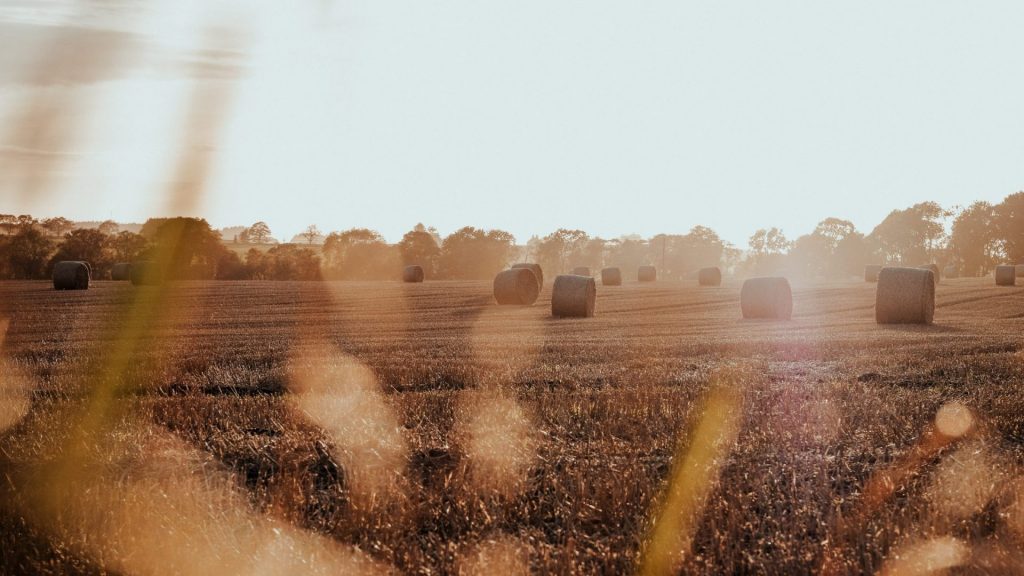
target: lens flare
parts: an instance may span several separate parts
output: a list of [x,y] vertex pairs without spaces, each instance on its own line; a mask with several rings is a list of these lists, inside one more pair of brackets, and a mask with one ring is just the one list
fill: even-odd
[[488,539],[467,547],[465,551],[460,551],[456,565],[456,573],[461,576],[482,576],[500,573],[504,576],[527,576],[530,572],[529,568],[530,548],[527,544],[509,535],[501,535],[494,538]]
[[943,405],[938,411],[935,418],[936,427],[940,433],[950,438],[959,438],[964,436],[973,428],[974,422],[974,418],[972,413],[969,408],[958,402],[954,401]]
[[291,363],[291,377],[292,401],[295,407],[323,429],[330,437],[333,444],[332,455],[341,463],[353,495],[358,502],[368,505],[385,494],[396,497],[403,493],[403,482],[408,455],[408,444],[402,433],[400,420],[381,392],[378,380],[371,369],[356,359],[326,345],[314,345],[301,352]]
[[969,546],[956,538],[945,536],[921,542],[916,542],[899,548],[890,555],[879,572],[881,576],[912,576],[933,574],[962,565],[968,558],[970,554]]
[[535,460],[537,443],[535,427],[527,414],[515,400],[499,390],[491,390],[478,393],[466,393],[463,397],[461,414],[454,433],[463,447],[468,465],[468,479],[472,488],[482,494],[514,495],[526,485],[529,471]]

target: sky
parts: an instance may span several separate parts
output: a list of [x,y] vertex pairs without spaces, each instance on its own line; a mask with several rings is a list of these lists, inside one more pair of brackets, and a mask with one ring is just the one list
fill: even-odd
[[892,210],[930,199],[950,208],[980,200],[995,202],[1024,187],[1024,2],[1007,1],[663,1],[541,0],[337,1],[67,0],[0,0],[0,212],[128,222],[169,215],[203,215],[215,228],[266,221],[278,238],[287,239],[312,223],[325,232],[356,227],[376,228],[391,242],[420,222],[446,233],[467,225],[508,230],[521,242],[564,226],[608,238],[629,234],[684,233],[696,225],[706,225],[740,247],[757,228],[777,226],[794,239],[828,216],[847,218],[867,233]]

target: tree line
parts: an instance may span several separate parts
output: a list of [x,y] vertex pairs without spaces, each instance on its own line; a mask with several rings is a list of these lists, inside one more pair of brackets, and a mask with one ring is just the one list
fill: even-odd
[[120,229],[109,220],[94,228],[76,228],[72,222],[62,217],[39,220],[29,215],[0,215],[0,279],[48,279],[56,262],[63,260],[90,261],[95,278],[107,278],[114,263],[152,259],[158,254],[165,255],[168,277],[180,279],[375,280],[398,278],[403,265],[420,264],[429,279],[489,279],[515,261],[532,261],[557,274],[582,265],[596,271],[611,265],[631,271],[644,264],[656,265],[662,278],[679,279],[691,276],[701,267],[718,266],[742,275],[780,274],[808,278],[840,278],[861,274],[866,264],[920,265],[932,262],[966,276],[984,275],[1000,262],[1024,263],[1024,192],[1017,192],[997,204],[978,201],[966,207],[949,210],[932,201],[893,211],[868,234],[858,231],[850,221],[832,217],[822,220],[813,230],[790,241],[777,227],[756,230],[743,250],[723,240],[712,229],[698,225],[685,234],[660,234],[646,239],[636,235],[604,240],[580,230],[560,229],[519,246],[511,232],[465,227],[443,237],[433,228],[417,225],[393,245],[374,230],[359,228],[322,235],[314,225],[299,235],[306,244],[275,244],[266,250],[244,247],[246,243],[260,244],[271,238],[270,228],[263,221],[246,228],[228,246],[203,218],[154,218],[147,220],[138,233]]

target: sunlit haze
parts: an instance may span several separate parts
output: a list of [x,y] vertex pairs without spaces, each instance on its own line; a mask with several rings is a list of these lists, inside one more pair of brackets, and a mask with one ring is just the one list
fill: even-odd
[[[792,239],[828,216],[845,217],[867,232],[893,209],[932,199],[949,208],[979,200],[997,201],[1024,187],[1024,81],[1019,70],[1024,47],[1024,2],[667,2],[448,2],[340,1],[220,3],[215,10],[202,1],[160,0],[141,7],[134,3],[4,0],[0,10],[0,212],[131,222],[183,211],[167,204],[195,84],[232,85],[216,112],[200,112],[200,126],[222,122],[214,142],[199,145],[210,155],[208,183],[187,215],[205,216],[215,228],[266,220],[277,238],[286,240],[311,223],[326,231],[369,226],[395,242],[418,221],[448,233],[464,225],[509,230],[520,242],[564,226],[608,238],[628,234],[681,233],[701,223],[739,246],[759,227],[778,226]],[[10,125],[41,93],[58,98],[60,113],[75,119],[70,135],[23,142]],[[39,71],[55,33],[86,63]],[[49,174],[46,187],[26,193],[20,173],[43,161]],[[118,53],[103,69],[89,65],[90,49]]]

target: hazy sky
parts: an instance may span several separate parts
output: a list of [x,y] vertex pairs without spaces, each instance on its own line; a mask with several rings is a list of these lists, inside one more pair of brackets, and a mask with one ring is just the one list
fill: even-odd
[[[779,226],[793,239],[827,216],[845,217],[867,232],[892,209],[931,199],[948,206],[1002,198],[1024,186],[1024,1],[661,1],[633,2],[518,0],[238,2],[239,7],[202,1],[162,0],[139,9],[136,2],[0,0],[0,211],[128,221],[184,210],[167,196],[181,182],[182,148],[203,157],[202,199],[186,211],[206,217],[217,227],[265,220],[285,240],[311,222],[326,230],[373,227],[393,241],[419,221],[446,233],[464,225],[507,229],[522,241],[563,226],[603,236],[681,232],[703,223],[739,245],[758,227]],[[20,126],[41,101],[43,112],[27,132]],[[25,188],[26,178],[41,173],[45,186]]]

